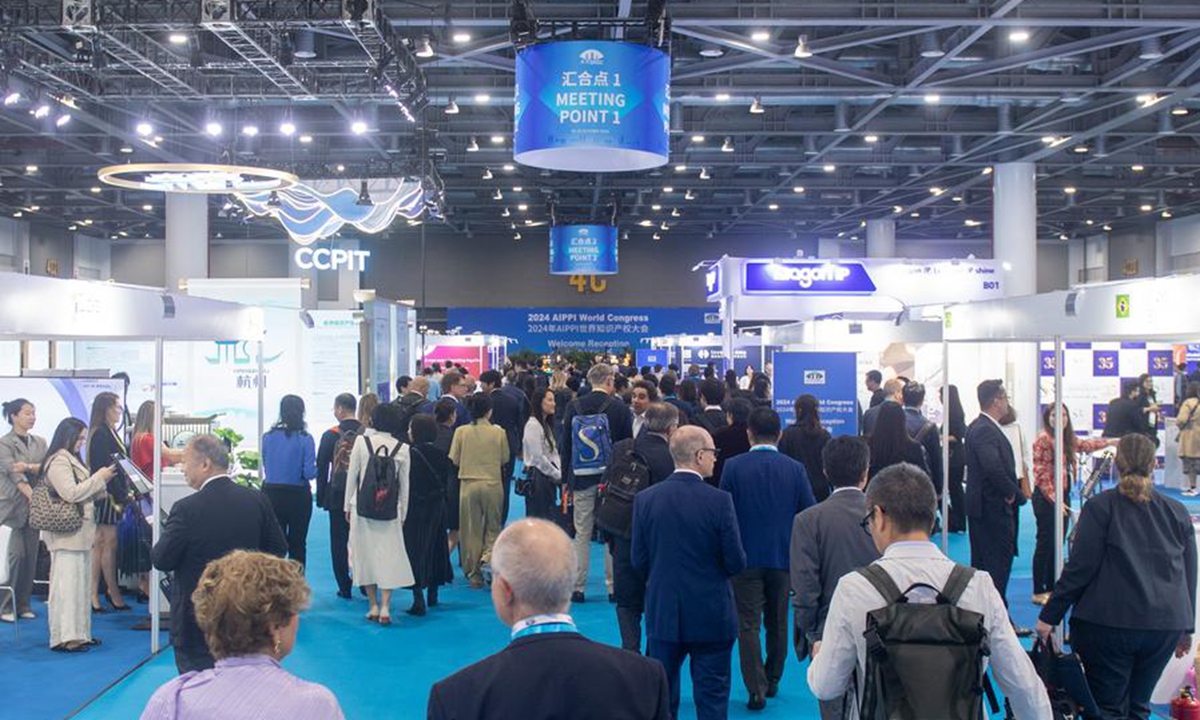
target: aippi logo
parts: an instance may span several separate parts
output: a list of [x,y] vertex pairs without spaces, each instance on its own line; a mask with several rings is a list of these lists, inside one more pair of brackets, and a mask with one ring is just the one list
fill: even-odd
[[806,370],[803,374],[803,384],[808,385],[826,385],[826,372],[823,370]]
[[593,48],[582,51],[579,56],[580,62],[587,65],[599,65],[604,63],[604,54],[598,50]]

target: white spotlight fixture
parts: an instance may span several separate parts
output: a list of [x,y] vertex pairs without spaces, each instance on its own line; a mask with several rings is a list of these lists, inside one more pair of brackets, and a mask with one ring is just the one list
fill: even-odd
[[36,119],[44,119],[50,114],[51,110],[50,105],[44,101],[36,107],[31,113]]
[[71,115],[68,113],[63,113],[56,118],[55,123],[56,127],[60,128],[64,126],[69,123],[71,119]]
[[517,206],[519,212],[526,212],[528,209],[528,205],[523,203]]
[[486,93],[479,93],[474,96],[475,102],[483,104],[490,102],[491,96]]
[[666,194],[672,193],[675,189],[671,186],[664,186],[663,189],[663,193]]
[[479,147],[477,140],[475,136],[471,136],[465,151],[470,152],[478,152],[480,148]]
[[729,93],[724,92],[720,92],[715,95],[715,99],[719,102],[727,102],[731,97]]
[[990,167],[985,167],[981,172],[981,174],[987,176],[987,175],[991,175],[993,172],[993,168],[989,166]]
[[760,30],[752,32],[751,39],[756,42],[765,42],[769,40],[771,36],[769,32],[764,30]]
[[772,211],[776,211],[779,209],[779,205],[776,203],[772,203],[768,205],[768,209]]
[[416,46],[415,56],[423,58],[429,58],[434,56],[434,53],[430,39],[424,36],[417,41]]
[[185,33],[171,33],[168,37],[168,42],[173,45],[183,45],[187,44],[189,39]]
[[135,130],[138,135],[142,137],[148,137],[154,133],[154,128],[152,124],[147,121],[141,121],[136,125]]
[[509,208],[507,207],[506,206],[500,216],[506,218],[511,217],[511,213]]
[[692,143],[704,143],[706,139],[704,135],[700,134],[694,134],[691,138]]
[[469,33],[465,32],[457,32],[452,35],[452,39],[454,43],[461,44],[467,43],[471,41],[472,37]]
[[808,45],[807,38],[805,35],[800,35],[797,40],[797,44],[794,51],[794,57],[801,59],[805,59],[813,57],[813,53]]
[[805,191],[805,187],[803,186],[794,186],[792,191],[796,194],[803,194]]
[[1085,154],[1089,152],[1090,148],[1086,145],[1078,145],[1073,148],[1073,152],[1077,154]]
[[696,196],[690,188],[685,193],[684,199],[689,201],[694,200]]
[[1103,230],[1107,232],[1111,232],[1112,231],[1112,227],[1109,223],[1105,223],[1102,227]]
[[763,114],[765,111],[765,109],[761,102],[760,98],[756,97],[753,100],[749,110],[750,114]]
[[671,216],[676,218],[681,217],[681,213],[679,209],[677,208],[673,208],[671,214]]
[[341,173],[345,172],[345,168],[344,164],[338,164],[335,168],[336,172]]
[[706,167],[702,167],[698,177],[701,180],[710,180],[711,176],[708,171]]
[[492,135],[490,140],[492,144],[503,144],[504,140],[503,136],[497,135]]
[[1139,164],[1135,164],[1131,166],[1131,171],[1136,173],[1145,171],[1144,165]]
[[129,145],[122,145],[118,150],[123,154],[131,154],[134,152],[134,148]]
[[217,137],[221,135],[223,131],[223,127],[219,122],[213,121],[208,121],[205,126],[205,133],[212,137]]
[[731,153],[735,150],[732,138],[727,136],[722,144],[721,151],[727,153]]
[[253,138],[259,134],[259,127],[255,124],[247,124],[243,126],[241,133],[245,136]]
[[824,172],[828,173],[832,173],[836,171],[836,165],[831,163],[825,164],[822,168]]
[[1186,116],[1189,114],[1189,110],[1185,107],[1181,106],[1177,106],[1171,110],[1171,114],[1175,116]]
[[655,232],[651,237],[655,240],[661,240],[661,235],[657,232]]
[[659,204],[655,204],[651,206],[651,209],[656,212],[661,210],[662,206]]
[[313,141],[313,137],[308,134],[302,134],[298,139],[301,144],[311,144]]
[[451,97],[449,101],[444,110],[445,114],[452,115],[456,115],[460,113],[460,109],[455,99],[456,98]]
[[1142,204],[1139,209],[1143,212],[1150,212],[1153,210],[1153,206],[1149,204]]
[[677,164],[674,169],[677,173],[687,172],[688,166],[685,164]]
[[30,175],[35,174],[39,172],[39,166],[30,164],[25,167],[25,173]]
[[928,93],[924,95],[923,99],[926,104],[938,104],[941,99],[941,95],[934,93]]
[[496,188],[492,195],[493,200],[499,201],[503,199],[503,195],[500,189]]
[[481,177],[484,180],[491,180],[494,176],[490,168],[485,168],[485,169]]
[[142,206],[143,211],[148,212],[152,212],[153,210],[153,206],[148,204]]
[[350,126],[351,132],[356,135],[362,135],[366,133],[368,129],[367,123],[360,119],[353,121]]
[[520,232],[515,232],[514,234],[514,238],[512,238],[516,241],[522,240],[522,236]]
[[90,192],[94,194],[98,194],[102,192],[102,188],[99,186],[93,186],[90,188]]
[[873,144],[877,143],[879,139],[877,135],[869,134],[864,137],[864,142]]
[[1077,188],[1073,186],[1067,186],[1063,188],[1063,192],[1068,195],[1073,195],[1077,193]]
[[523,192],[523,186],[513,186],[513,191],[517,193],[519,193]]
[[935,186],[930,188],[929,192],[935,196],[939,196],[945,192],[943,188]]
[[1164,219],[1169,219],[1174,216],[1172,214],[1169,210],[1165,209],[1161,212],[1160,216]]
[[286,137],[292,137],[296,132],[296,125],[290,121],[283,121],[279,127],[279,132]]
[[16,91],[11,91],[5,95],[3,102],[4,106],[12,106],[19,102],[21,98],[20,92]]
[[1011,43],[1022,43],[1027,42],[1030,38],[1030,33],[1026,30],[1014,30],[1010,32],[1008,37]]
[[1150,37],[1142,40],[1138,58],[1144,60],[1157,60],[1163,58],[1164,54],[1161,42],[1158,37]]
[[649,227],[653,225],[652,221],[648,219],[644,219],[639,222],[639,226],[645,227]]
[[507,172],[513,172],[515,169],[515,165],[505,163],[502,167],[503,170]]
[[935,59],[945,56],[945,51],[941,46],[936,32],[928,32],[921,35],[920,46],[920,56],[929,59]]

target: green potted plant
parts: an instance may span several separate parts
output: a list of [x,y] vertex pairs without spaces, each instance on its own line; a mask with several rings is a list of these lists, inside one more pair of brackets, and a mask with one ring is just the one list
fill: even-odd
[[230,476],[237,483],[250,488],[259,489],[261,485],[258,473],[261,460],[260,452],[253,450],[237,451],[238,445],[244,440],[244,436],[231,428],[219,427],[214,429],[214,434],[224,441],[234,461],[234,465],[230,470]]

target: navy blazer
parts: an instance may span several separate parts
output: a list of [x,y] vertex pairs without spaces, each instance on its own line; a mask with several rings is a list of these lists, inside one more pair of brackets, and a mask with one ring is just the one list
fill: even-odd
[[647,637],[666,642],[720,642],[733,640],[737,634],[737,616],[730,579],[747,568],[732,496],[707,484],[695,473],[677,471],[662,481],[635,495],[631,556],[633,567],[647,579],[645,607]]
[[[1011,444],[999,427],[991,418],[981,415],[969,425],[965,442],[965,449],[967,468],[967,482],[965,501],[967,517],[976,518],[995,512],[1015,515],[1017,507],[1026,501],[1021,491]],[[1007,503],[1008,498],[1015,498],[1012,504]]]
[[521,455],[524,427],[523,413],[521,405],[508,393],[501,389],[494,389],[490,394],[493,408],[491,422],[504,430],[509,444],[510,460]]
[[817,504],[803,464],[773,448],[750,451],[732,458],[725,465],[719,488],[730,493],[733,499],[749,567],[789,570],[789,546],[793,521],[797,513]]

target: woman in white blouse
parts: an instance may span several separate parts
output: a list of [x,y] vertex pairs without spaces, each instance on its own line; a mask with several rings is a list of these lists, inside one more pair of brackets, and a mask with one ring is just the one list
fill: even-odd
[[[398,439],[403,435],[403,411],[395,403],[382,403],[375,407],[371,417],[371,425],[356,441],[350,455],[344,506],[350,529],[350,544],[354,585],[365,587],[370,606],[366,619],[384,625],[391,625],[390,602],[393,590],[414,585],[415,581],[405,544],[403,523],[408,507],[410,455],[408,446]],[[394,457],[400,486],[398,496],[398,514],[392,521],[360,517],[357,512],[358,490],[367,469],[371,453],[389,455],[400,445]]]
[[553,520],[557,504],[557,488],[561,483],[561,470],[554,430],[555,393],[547,388],[535,391],[532,405],[532,413],[524,428],[523,441],[523,460],[530,486],[526,499],[526,516]]
[[73,505],[83,520],[78,530],[66,533],[43,531],[42,538],[51,554],[50,591],[48,602],[50,649],[65,652],[81,652],[101,643],[91,635],[91,609],[88,602],[91,570],[91,554],[97,531],[94,500],[106,495],[108,482],[114,477],[113,466],[105,465],[92,474],[82,462],[80,453],[87,436],[85,423],[70,416],[59,423],[43,461],[41,482],[49,484],[53,496]]

